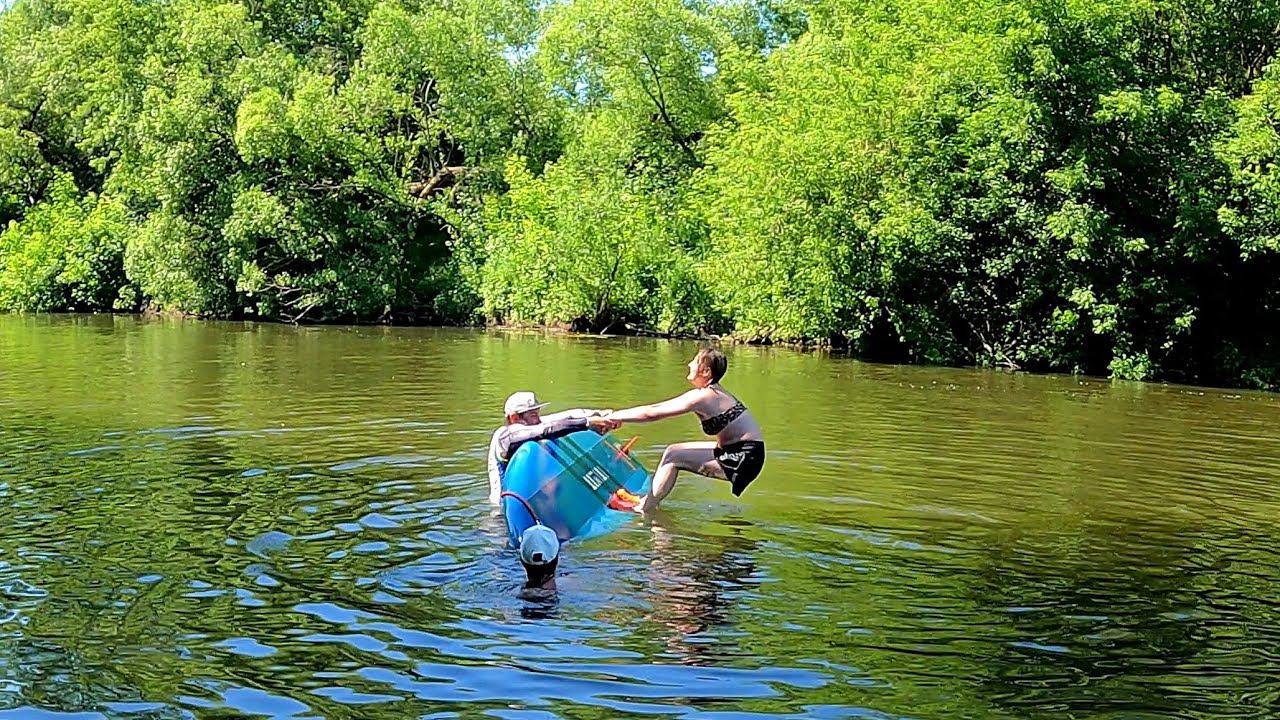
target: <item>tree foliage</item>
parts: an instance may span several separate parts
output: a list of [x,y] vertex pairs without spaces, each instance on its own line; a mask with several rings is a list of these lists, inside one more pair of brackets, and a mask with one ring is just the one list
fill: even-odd
[[513,0],[180,0],[160,4],[115,0],[17,0],[0,21],[0,306],[15,309],[171,309],[206,315],[302,320],[535,322],[670,332],[719,332],[754,340],[832,343],[875,358],[1092,372],[1274,387],[1280,384],[1279,324],[1280,182],[1277,178],[1280,4],[1255,0],[969,0],[965,2],[836,0],[562,0],[550,4]]

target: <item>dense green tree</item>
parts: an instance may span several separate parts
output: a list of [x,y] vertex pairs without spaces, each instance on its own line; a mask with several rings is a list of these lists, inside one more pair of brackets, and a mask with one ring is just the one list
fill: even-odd
[[[1213,348],[1216,374],[1265,387],[1280,387],[1280,339],[1268,329],[1280,326],[1280,248],[1280,175],[1276,168],[1280,155],[1280,66],[1274,62],[1246,95],[1236,101],[1237,120],[1218,145],[1219,156],[1229,173],[1228,193],[1217,213],[1230,241],[1221,252],[1228,267],[1233,268],[1233,283],[1211,289],[1220,294],[1221,313],[1236,331],[1219,346]],[[1207,279],[1212,285],[1221,279],[1211,274]]]
[[[127,219],[116,239],[124,248],[123,301],[203,314],[322,319],[448,318],[468,315],[475,302],[459,294],[438,209],[439,193],[465,174],[483,175],[517,144],[533,158],[558,152],[558,115],[531,60],[510,61],[539,28],[529,6],[481,1],[444,6],[219,3],[193,0],[162,6],[90,1],[41,0],[5,12],[0,47],[17,71],[4,74],[0,152],[8,161],[0,178],[0,219],[22,223],[58,176],[70,175],[81,193],[100,193],[127,208]],[[49,232],[13,232],[6,243],[12,269],[62,251],[20,246],[45,241]]]
[[[1244,5],[1215,13],[1186,3],[1120,2],[1112,3],[979,3],[964,10],[938,5],[819,7],[809,34],[773,55],[767,82],[735,98],[735,125],[715,148],[704,180],[717,253],[737,258],[732,271],[707,268],[717,296],[749,336],[834,338],[867,353],[934,361],[1112,372],[1122,376],[1212,377],[1222,365],[1214,352],[1224,347],[1222,281],[1233,265],[1222,253],[1215,212],[1223,167],[1214,159],[1214,142],[1230,120],[1230,99],[1258,69],[1222,59],[1269,57],[1277,18],[1272,7]],[[780,158],[803,170],[774,172]]]
[[508,162],[504,185],[478,199],[483,209],[456,223],[467,251],[472,279],[487,315],[515,322],[567,322],[597,330],[629,325],[671,332],[701,330],[711,322],[707,299],[694,270],[705,246],[704,225],[688,210],[686,181],[702,162],[702,138],[709,127],[724,116],[721,52],[732,42],[722,26],[676,0],[647,0],[639,5],[617,0],[585,0],[553,8],[535,57],[556,96],[563,99],[570,138],[563,155],[537,175],[539,164],[517,154]]
[[28,214],[21,224],[16,224],[0,236],[0,305],[25,310],[110,310],[122,300],[127,306],[129,297],[121,298],[119,292],[126,287],[123,263],[123,243],[130,230],[125,209],[118,200],[93,196],[80,197],[70,177],[63,176],[55,180],[44,201]]
[[0,14],[0,307],[15,309],[167,309],[199,314],[311,321],[498,321],[564,324],[593,329],[729,333],[745,339],[836,344],[881,359],[1052,369],[1276,387],[1280,384],[1277,266],[1280,209],[1275,174],[1280,3],[1258,0],[968,0],[724,0],[558,0],[180,0],[161,4],[114,0],[18,0]]

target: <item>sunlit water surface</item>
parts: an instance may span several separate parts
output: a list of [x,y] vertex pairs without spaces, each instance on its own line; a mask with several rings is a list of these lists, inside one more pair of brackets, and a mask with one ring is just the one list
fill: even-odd
[[[975,371],[873,365],[786,350],[732,347],[726,384],[754,410],[766,430],[770,458],[764,474],[740,500],[715,481],[684,477],[662,515],[565,550],[557,595],[522,599],[520,567],[485,499],[484,452],[507,392],[532,388],[556,406],[622,407],[679,393],[692,343],[433,329],[317,328],[100,317],[0,316],[0,718],[343,717],[613,718],[650,715],[685,718],[1062,718],[1275,717],[1280,701],[1280,489],[1277,398],[1260,394]],[[639,432],[638,454],[652,468],[667,442],[701,438],[689,418],[623,429]]]

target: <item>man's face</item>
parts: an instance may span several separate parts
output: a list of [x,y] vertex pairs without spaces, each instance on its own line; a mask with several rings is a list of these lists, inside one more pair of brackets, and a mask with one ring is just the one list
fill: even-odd
[[518,417],[518,421],[522,424],[531,425],[539,424],[541,419],[540,416],[540,409],[535,408],[520,414]]

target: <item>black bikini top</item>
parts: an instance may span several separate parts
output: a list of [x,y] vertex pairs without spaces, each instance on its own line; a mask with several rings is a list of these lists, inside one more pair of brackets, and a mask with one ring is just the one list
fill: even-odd
[[737,401],[733,406],[721,413],[701,421],[703,432],[708,435],[717,435],[725,429],[733,421],[747,411],[742,401]]

